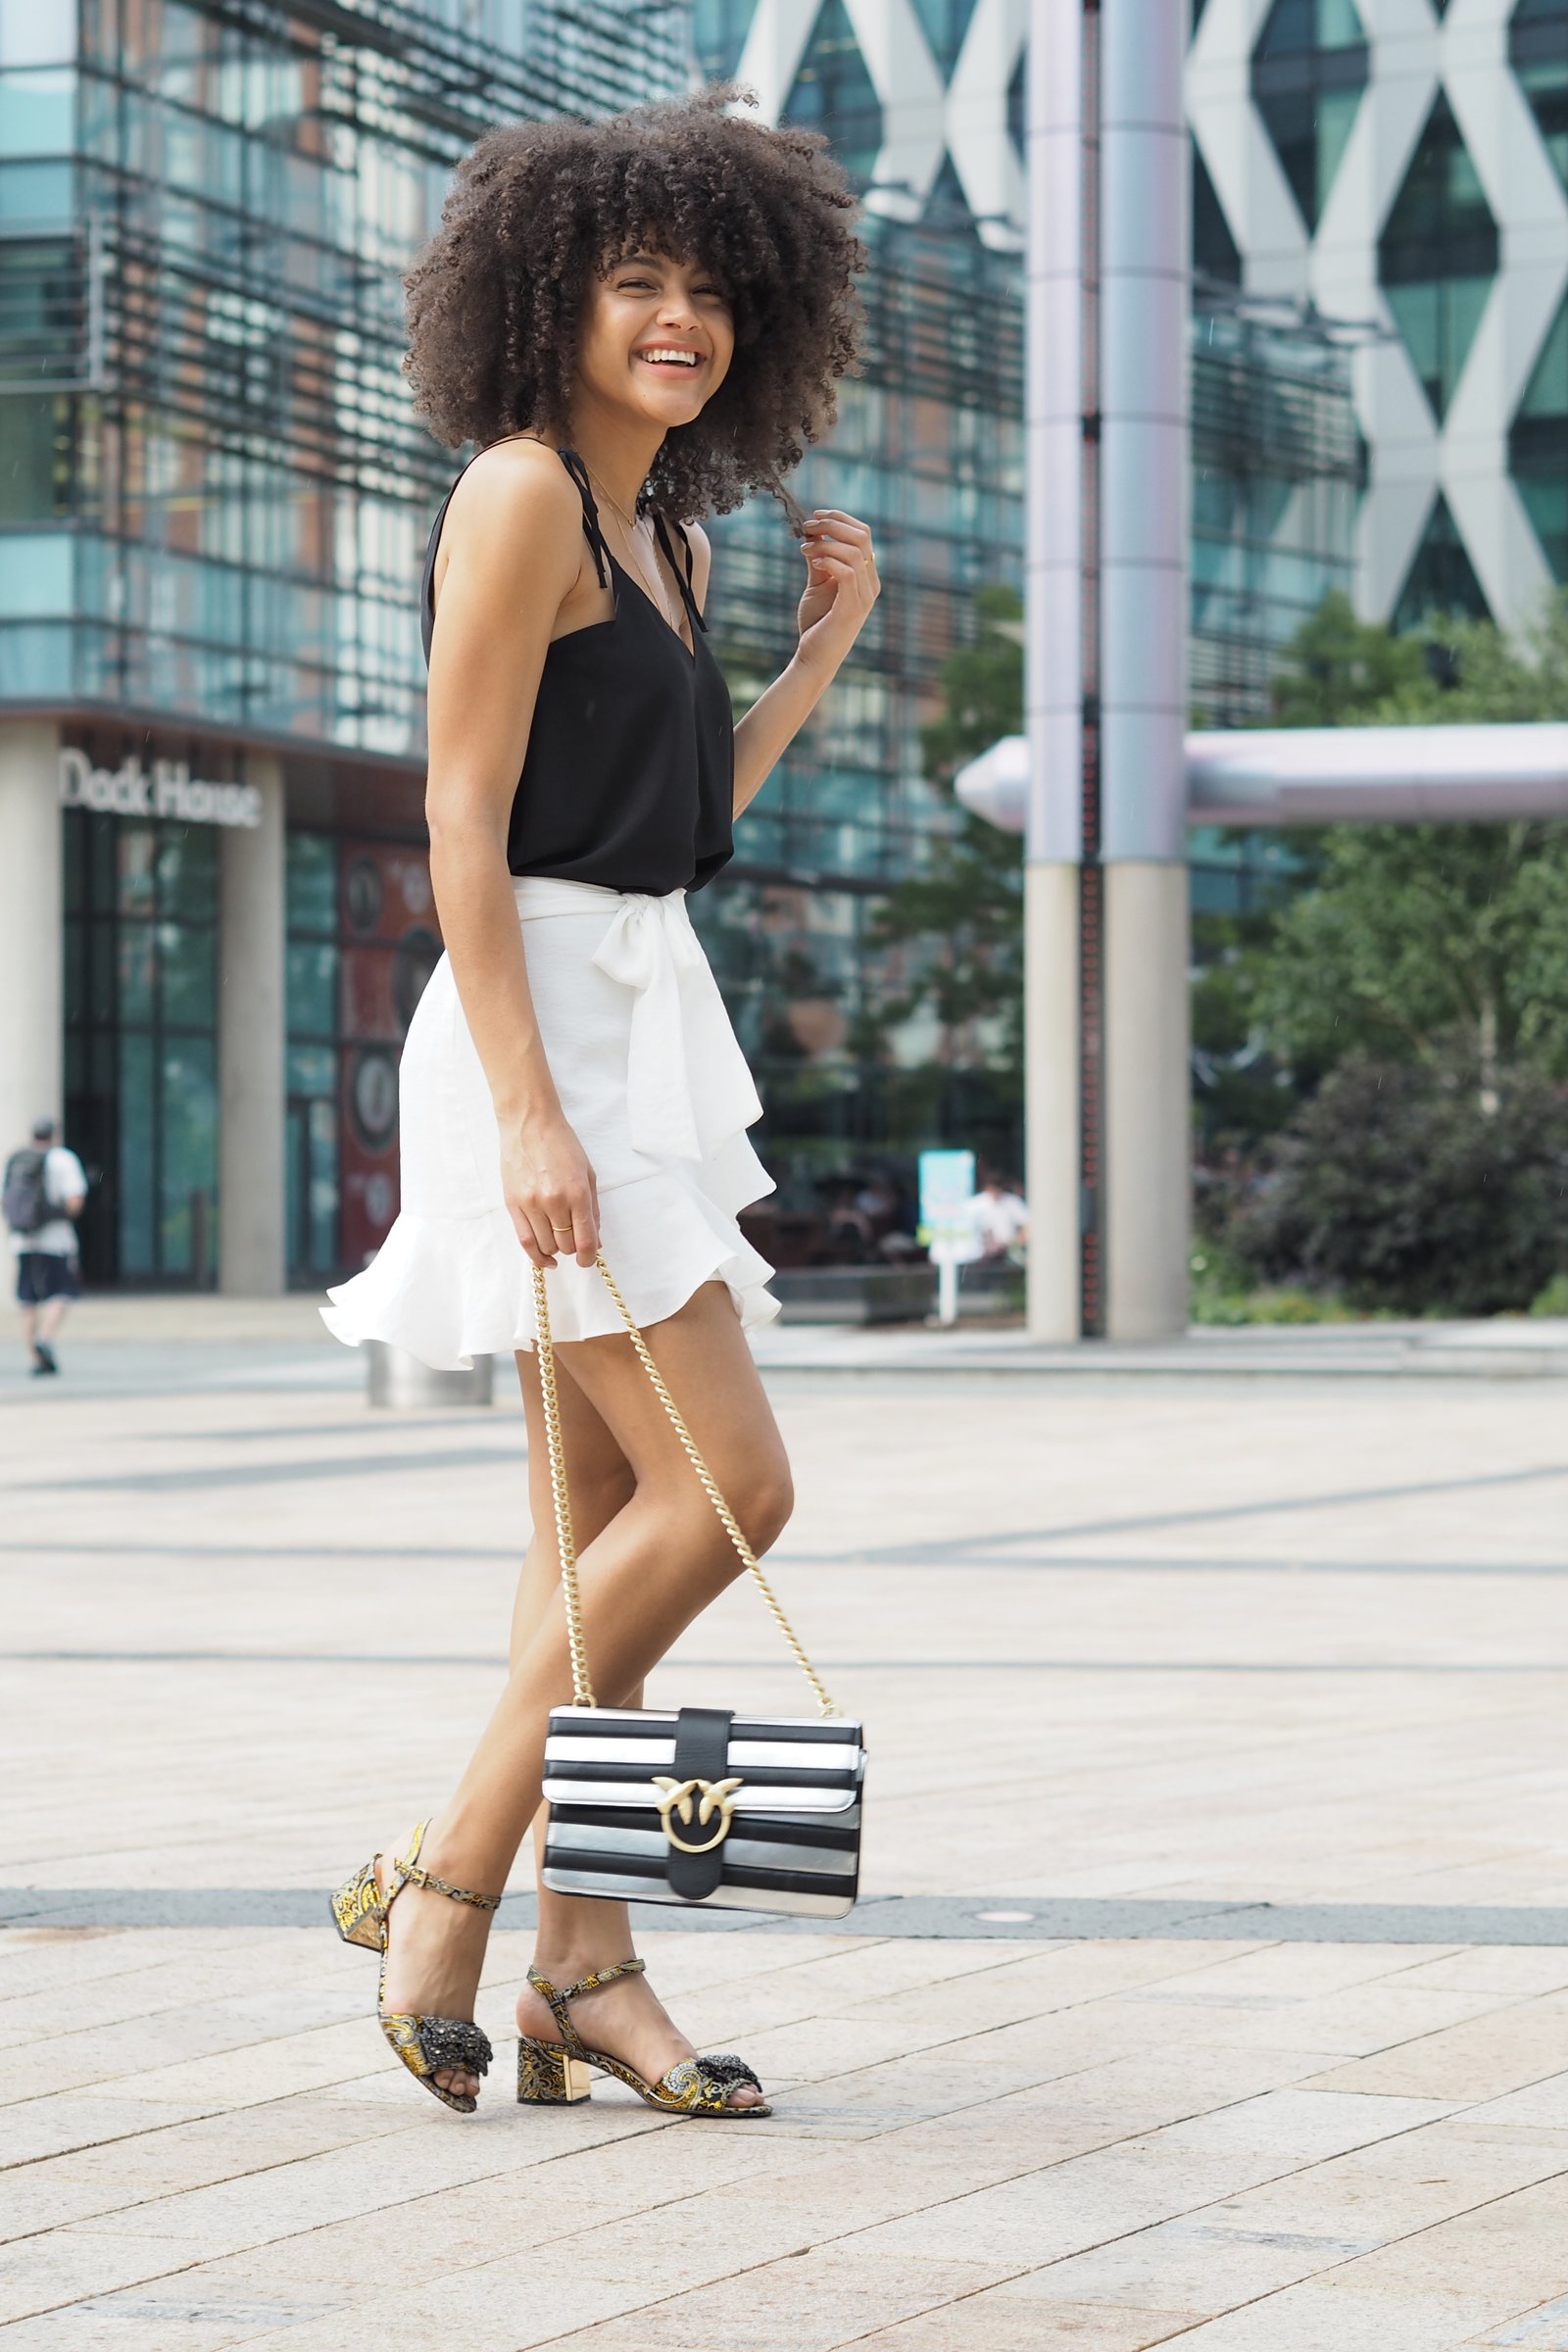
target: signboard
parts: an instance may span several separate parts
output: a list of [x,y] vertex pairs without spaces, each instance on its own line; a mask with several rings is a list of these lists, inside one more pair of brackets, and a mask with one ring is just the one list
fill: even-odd
[[185,760],[155,760],[149,768],[131,754],[114,770],[93,766],[84,751],[63,746],[59,756],[59,796],[61,804],[127,817],[254,829],[263,822],[262,793],[255,786],[194,779]]
[[966,1210],[975,1191],[975,1153],[965,1150],[922,1151],[918,1158],[920,1239],[928,1244],[935,1258],[943,1246],[973,1245],[973,1224]]
[[978,1254],[973,1224],[967,1209],[975,1190],[975,1153],[965,1150],[922,1151],[918,1157],[919,1200],[919,1239],[927,1245],[931,1260],[939,1269],[938,1322],[947,1327],[956,1323],[957,1315],[957,1268]]

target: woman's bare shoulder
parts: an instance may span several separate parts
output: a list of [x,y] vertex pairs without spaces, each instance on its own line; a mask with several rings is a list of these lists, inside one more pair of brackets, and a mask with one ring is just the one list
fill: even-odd
[[490,513],[498,504],[510,517],[522,514],[548,518],[553,512],[573,518],[580,510],[579,494],[558,452],[547,444],[519,434],[494,443],[479,452],[466,466],[453,494],[452,513],[457,515],[461,508],[465,519]]
[[454,490],[442,550],[481,568],[526,578],[535,588],[548,583],[564,594],[578,574],[582,546],[580,499],[575,485],[553,447],[521,435],[489,445],[470,462]]

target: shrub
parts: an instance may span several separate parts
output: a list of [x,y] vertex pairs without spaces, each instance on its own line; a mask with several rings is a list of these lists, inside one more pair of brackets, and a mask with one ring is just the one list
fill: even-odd
[[1271,1170],[1234,1220],[1230,1248],[1254,1276],[1343,1292],[1355,1306],[1410,1313],[1485,1314],[1525,1308],[1568,1264],[1568,1091],[1537,1070],[1500,1072],[1492,1108],[1483,1107],[1469,1060],[1399,1066],[1355,1054],[1333,1071],[1274,1148]]

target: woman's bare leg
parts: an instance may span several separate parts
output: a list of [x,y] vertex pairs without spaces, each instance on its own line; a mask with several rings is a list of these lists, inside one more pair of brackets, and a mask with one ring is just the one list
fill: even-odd
[[[629,1465],[634,1484],[629,1497],[578,1555],[585,1636],[597,1694],[612,1704],[629,1694],[704,1606],[739,1572],[739,1563],[627,1340],[612,1335],[564,1347],[561,1359]],[[787,1521],[791,1500],[788,1460],[726,1287],[712,1282],[648,1334],[648,1345],[754,1548],[765,1551]],[[548,1709],[570,1696],[571,1678],[564,1618],[548,1610],[527,1639],[454,1797],[431,1827],[421,1860],[437,1875],[459,1885],[499,1892],[538,1805]],[[472,2013],[489,1916],[411,1886],[394,1906],[386,1996],[387,2008],[461,2016]],[[454,2074],[446,2087],[478,2087]]]
[[[636,1482],[630,1465],[603,1419],[574,1381],[564,1356],[557,1356],[557,1387],[574,1539],[580,1551],[598,1538],[632,1497]],[[540,1627],[564,1611],[548,1447],[537,1361],[531,1350],[518,1352],[517,1365],[529,1439],[529,1502],[534,1533],[522,1565],[513,1614],[511,1661],[514,1670]],[[556,1893],[538,1885],[539,1923],[534,1964],[553,1975],[552,1960],[594,1939],[617,1945],[612,1958],[624,1958],[632,1949],[626,1904]],[[642,1704],[641,1681],[628,1692],[595,1691],[602,1703],[634,1706]],[[537,1867],[542,1870],[548,1809],[541,1806],[533,1821]]]
[[[561,1359],[558,1363],[558,1395],[574,1536],[580,1546],[602,1532],[635,1490],[631,1468],[607,1426]],[[634,1955],[628,1906],[620,1900],[557,1893],[540,1882],[534,1966],[562,1986]],[[616,2055],[651,2082],[696,2052],[668,2016],[645,1976],[624,1979],[580,1999],[573,2012],[591,2044]],[[513,1657],[515,1662],[546,1618],[563,1612],[547,1441],[537,1364],[531,1352],[517,1357],[530,1441],[530,1505],[536,1534],[524,1561],[514,1613]],[[528,1985],[517,1998],[518,2033],[555,2040],[559,2031],[546,2001]],[[601,1703],[638,1707],[644,1702],[642,1682],[627,1691],[595,1689]],[[541,1805],[533,1823],[537,1868],[542,1874],[549,1809]],[[760,2104],[761,2093],[741,2082],[729,2092],[734,2106]]]

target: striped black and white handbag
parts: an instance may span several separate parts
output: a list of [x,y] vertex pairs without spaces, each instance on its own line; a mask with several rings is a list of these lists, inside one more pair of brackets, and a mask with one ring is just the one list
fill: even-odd
[[818,1717],[762,1717],[706,1705],[668,1711],[601,1707],[594,1700],[585,1650],[544,1272],[533,1269],[537,1344],[573,1682],[573,1704],[551,1710],[542,1789],[549,1808],[543,1883],[555,1891],[647,1902],[833,1918],[845,1916],[857,1898],[865,1756],[860,1724],[836,1710],[697,1446],[602,1255],[597,1262],[644,1368],[733,1545],[755,1580],[818,1702]]

